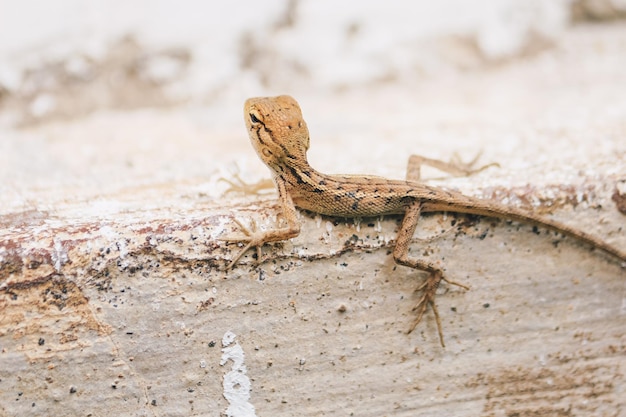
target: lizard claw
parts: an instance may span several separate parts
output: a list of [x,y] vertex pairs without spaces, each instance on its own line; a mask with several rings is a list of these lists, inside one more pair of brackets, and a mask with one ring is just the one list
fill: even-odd
[[245,243],[245,245],[231,261],[226,268],[226,270],[232,269],[246,252],[252,247],[256,247],[257,257],[257,261],[261,261],[262,253],[261,248],[264,243],[264,237],[263,233],[257,231],[257,226],[256,221],[251,220],[251,226],[247,227],[237,219],[235,217],[233,220],[239,227],[243,233],[243,235],[231,236],[227,236],[217,239],[221,241],[231,243]]
[[225,195],[231,193],[240,193],[252,195],[255,194],[259,194],[262,190],[274,188],[274,182],[270,179],[264,179],[257,182],[253,184],[249,184],[240,178],[241,177],[236,173],[232,174],[233,180],[222,177],[217,180],[223,182],[228,183],[229,187],[224,193]]
[[411,333],[420,322],[428,306],[430,306],[435,317],[439,337],[442,347],[445,347],[441,321],[435,301],[436,291],[441,281],[445,281],[450,284],[458,286],[463,288],[469,291],[469,287],[459,283],[446,279],[443,275],[441,271],[434,271],[431,275],[425,282],[416,289],[416,291],[423,291],[423,294],[419,301],[413,310],[418,312],[415,321],[409,329],[407,333]]

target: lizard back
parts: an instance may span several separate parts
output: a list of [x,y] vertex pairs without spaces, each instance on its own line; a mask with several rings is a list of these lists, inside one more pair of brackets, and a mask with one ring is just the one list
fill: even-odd
[[287,169],[288,174],[283,177],[295,205],[300,208],[325,215],[352,218],[404,213],[408,206],[417,202],[421,203],[421,212],[451,212],[478,215],[535,224],[577,239],[602,250],[626,262],[626,252],[614,247],[592,235],[560,222],[518,208],[497,203],[493,201],[467,196],[459,192],[430,186],[416,182],[399,180],[393,180],[375,176],[355,175],[330,175],[322,174],[309,167],[308,170]]

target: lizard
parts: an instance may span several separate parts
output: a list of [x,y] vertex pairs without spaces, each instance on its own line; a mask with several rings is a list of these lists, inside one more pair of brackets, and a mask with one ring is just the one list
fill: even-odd
[[244,235],[222,237],[221,241],[241,243],[245,245],[226,268],[231,269],[250,248],[257,247],[257,261],[261,261],[261,247],[267,243],[287,240],[300,235],[300,225],[297,215],[297,208],[324,215],[349,218],[388,215],[403,215],[392,253],[396,264],[427,272],[429,277],[416,289],[422,294],[413,310],[417,312],[409,333],[418,325],[430,305],[435,317],[440,343],[445,348],[442,326],[435,301],[436,291],[442,281],[468,289],[465,285],[450,280],[445,277],[442,268],[435,263],[409,256],[409,247],[421,213],[434,212],[453,212],[499,218],[526,223],[555,231],[578,240],[617,259],[626,267],[626,251],[611,245],[597,237],[576,228],[522,209],[479,198],[466,196],[462,193],[409,180],[397,180],[368,175],[328,175],[317,171],[308,164],[307,155],[310,143],[309,131],[298,102],[290,96],[248,98],[244,106],[244,117],[250,140],[260,159],[269,167],[278,195],[281,211],[287,226],[266,230],[257,230],[255,223],[250,229],[234,218]]

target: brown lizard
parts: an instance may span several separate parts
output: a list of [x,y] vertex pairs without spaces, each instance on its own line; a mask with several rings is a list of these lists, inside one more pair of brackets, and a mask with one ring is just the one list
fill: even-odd
[[365,175],[328,175],[318,172],[309,165],[306,153],[309,147],[309,133],[298,103],[291,96],[252,98],[247,100],[244,107],[244,118],[251,141],[260,158],[271,170],[287,227],[268,230],[250,230],[235,219],[245,236],[224,237],[222,241],[244,243],[244,248],[237,254],[228,267],[234,266],[248,249],[256,246],[259,261],[261,257],[260,247],[266,243],[286,240],[298,236],[300,228],[295,207],[324,215],[343,217],[361,217],[398,214],[404,215],[395,243],[393,258],[398,264],[428,272],[429,276],[417,290],[423,293],[416,307],[417,317],[409,332],[413,330],[420,321],[429,305],[432,309],[436,320],[441,345],[445,347],[441,323],[434,299],[437,288],[442,280],[468,289],[466,286],[447,280],[441,268],[433,263],[408,256],[408,250],[421,213],[428,212],[452,212],[472,214],[506,219],[538,225],[572,237],[613,256],[626,264],[626,252],[611,245],[594,236],[566,225],[517,208],[466,196],[460,193],[422,184],[414,181],[395,180]]

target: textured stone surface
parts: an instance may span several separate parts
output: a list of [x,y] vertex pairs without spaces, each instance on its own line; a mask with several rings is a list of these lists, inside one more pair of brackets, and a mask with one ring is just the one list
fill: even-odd
[[[438,300],[448,347],[440,348],[431,312],[409,336],[421,274],[394,265],[390,254],[399,218],[344,220],[302,214],[303,233],[288,243],[264,248],[265,261],[255,267],[252,251],[234,271],[224,272],[224,265],[237,249],[216,240],[233,229],[232,217],[255,218],[262,227],[271,227],[278,216],[274,193],[255,195],[223,194],[228,186],[219,179],[238,171],[245,180],[254,181],[268,175],[248,144],[240,114],[244,98],[205,105],[201,98],[184,106],[159,94],[154,108],[99,107],[74,118],[52,117],[30,124],[0,125],[0,415],[100,415],[217,416],[226,411],[224,376],[243,364],[251,385],[250,400],[258,415],[485,416],[514,415],[618,416],[626,412],[625,270],[614,261],[571,240],[517,223],[450,215],[426,215],[418,228],[413,253],[443,261],[449,278],[471,286],[471,291],[443,285]],[[312,134],[310,163],[322,171],[402,176],[409,152],[447,159],[457,150],[465,160],[483,150],[482,162],[498,161],[501,165],[469,178],[430,179],[431,184],[455,187],[467,193],[533,209],[603,237],[618,246],[626,245],[626,217],[617,209],[626,179],[626,39],[623,23],[610,26],[580,26],[569,29],[535,52],[522,52],[503,61],[486,59],[474,67],[413,79],[405,75],[316,93],[303,86],[285,91],[299,98]],[[242,364],[224,363],[223,338],[231,330],[245,356]],[[13,98],[3,102],[7,112],[20,110]]]

